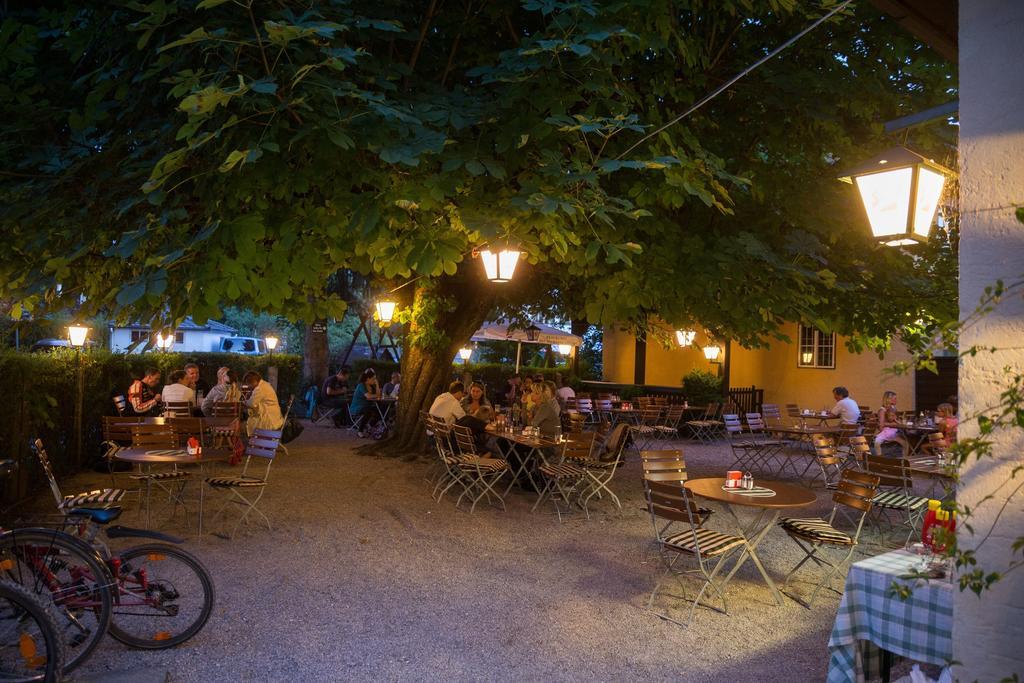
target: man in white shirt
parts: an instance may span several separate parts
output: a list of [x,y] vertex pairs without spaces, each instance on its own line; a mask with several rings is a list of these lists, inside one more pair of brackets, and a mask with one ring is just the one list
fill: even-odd
[[184,402],[195,403],[195,391],[186,384],[186,372],[183,370],[176,370],[169,375],[170,383],[166,385],[161,393],[161,396],[164,403],[173,402]]
[[831,414],[840,417],[843,424],[858,424],[860,417],[860,410],[856,401],[849,397],[849,392],[844,386],[838,386],[833,389],[833,394],[834,398],[837,402],[831,410]]
[[248,371],[243,378],[243,384],[253,388],[251,394],[245,404],[249,410],[249,415],[246,424],[247,434],[251,437],[255,429],[276,430],[282,429],[284,421],[277,395],[272,386],[267,382],[263,380],[261,375],[255,371]]
[[567,399],[571,398],[575,398],[575,392],[572,387],[567,384],[563,379],[562,386],[555,392],[555,396],[563,412],[565,409]]
[[439,395],[434,401],[429,411],[429,415],[443,420],[450,425],[466,414],[461,404],[461,400],[465,394],[464,390],[464,386],[462,382],[456,381],[450,384],[448,391]]

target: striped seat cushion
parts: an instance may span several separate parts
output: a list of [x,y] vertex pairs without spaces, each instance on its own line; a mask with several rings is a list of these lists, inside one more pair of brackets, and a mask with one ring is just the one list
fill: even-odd
[[191,473],[183,471],[169,471],[165,472],[146,474],[138,474],[130,475],[130,479],[142,481],[149,480],[149,481],[182,479],[191,476]]
[[463,455],[455,455],[445,456],[445,463],[448,465],[460,465],[467,462],[471,461],[478,456],[468,455]]
[[897,491],[889,491],[876,494],[872,501],[873,504],[879,507],[894,509],[914,511],[919,509],[927,504],[928,499],[924,497],[910,495]]
[[783,518],[778,525],[788,532],[808,539],[840,545],[852,545],[856,542],[847,534],[834,528],[825,520],[821,518]]
[[697,528],[684,531],[662,540],[663,546],[670,549],[696,554],[698,544],[702,555],[712,556],[722,554],[744,543],[744,539],[737,536],[726,534],[703,528]]
[[616,461],[606,461],[590,459],[580,461],[580,465],[587,469],[612,469],[620,464]]
[[120,489],[105,489],[72,495],[65,496],[58,508],[62,510],[80,507],[87,507],[91,505],[113,503],[122,499],[125,495],[125,491]]
[[642,433],[652,433],[657,430],[655,427],[647,425],[635,425],[630,427],[634,431]]
[[507,468],[507,463],[504,459],[486,458],[475,458],[471,456],[463,456],[469,458],[458,464],[461,470],[473,472],[478,471],[491,474],[505,471]]
[[265,486],[266,482],[260,479],[248,477],[213,477],[205,479],[208,484],[215,487],[258,487]]
[[568,463],[560,464],[548,464],[542,465],[539,469],[544,475],[550,478],[560,479],[567,478],[577,478],[585,476],[585,471],[580,467],[576,465]]

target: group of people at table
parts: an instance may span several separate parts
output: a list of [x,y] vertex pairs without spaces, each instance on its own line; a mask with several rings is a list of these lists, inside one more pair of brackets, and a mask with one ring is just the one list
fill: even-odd
[[218,368],[217,383],[211,389],[200,376],[200,367],[194,363],[188,363],[182,369],[171,372],[167,383],[160,389],[161,372],[155,368],[147,368],[142,375],[134,379],[129,388],[124,412],[129,415],[142,416],[158,416],[164,413],[168,404],[188,404],[193,415],[209,417],[213,415],[215,404],[223,402],[238,402],[246,407],[246,430],[250,436],[255,429],[280,430],[284,421],[277,395],[272,385],[264,379],[260,373],[254,370],[247,371],[239,382],[235,372],[227,367]]
[[354,391],[349,386],[351,371],[350,366],[344,365],[335,374],[328,377],[323,383],[320,394],[320,406],[324,408],[335,409],[334,424],[340,428],[345,426],[346,416],[343,409],[347,407],[351,423],[357,426],[359,437],[365,437],[377,426],[381,419],[381,414],[371,403],[377,400],[397,400],[401,385],[401,375],[397,372],[392,373],[390,380],[381,387],[374,368],[366,368],[360,375]]
[[[903,431],[907,423],[900,418],[900,414],[896,407],[898,395],[893,391],[884,391],[881,406],[877,412],[877,431],[874,437],[874,445],[876,453],[883,455],[882,446],[887,443],[896,443],[905,451],[909,450],[909,445]],[[833,408],[827,411],[831,416],[840,418],[842,424],[855,425],[862,424],[861,409],[857,401],[850,397],[849,391],[843,386],[838,386],[833,389],[833,396],[836,402]],[[934,419],[935,428],[950,442],[955,441],[958,419],[952,403],[945,402],[937,406]]]

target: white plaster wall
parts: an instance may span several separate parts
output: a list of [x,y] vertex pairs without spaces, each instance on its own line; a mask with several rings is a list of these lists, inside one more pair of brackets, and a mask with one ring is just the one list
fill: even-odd
[[[1024,226],[1014,219],[1014,206],[1024,204],[1024,0],[960,0],[960,140],[962,232],[960,258],[960,296],[962,317],[974,309],[984,287],[999,278],[1009,282],[1024,277]],[[956,593],[953,658],[963,663],[956,673],[961,680],[997,681],[1013,673],[1024,675],[1024,572],[1013,572],[980,599],[970,592]],[[962,349],[972,344],[1015,348],[965,359],[960,372],[960,409],[962,418],[998,402],[1006,365],[1018,372],[1024,371],[1024,301],[1019,294],[960,337]],[[997,436],[994,459],[967,466],[958,494],[960,503],[974,508],[985,494],[999,490],[995,500],[981,504],[971,519],[976,534],[960,531],[961,544],[973,548],[989,528],[1012,485],[1004,486],[1013,467],[1024,462],[1024,428]],[[1011,559],[1010,546],[1014,538],[1024,535],[1024,493],[1017,495],[1004,510],[991,536],[977,549],[980,564],[995,569],[1004,568]],[[961,429],[961,437],[976,435],[976,426],[965,424]]]
[[[223,336],[231,336],[213,332],[188,330],[184,332],[184,342],[173,346],[171,351],[178,352],[204,352],[219,351],[220,341]],[[112,351],[123,352],[131,345],[131,330],[124,328],[116,328],[112,331],[110,346]],[[143,348],[140,344],[133,352],[141,353]]]

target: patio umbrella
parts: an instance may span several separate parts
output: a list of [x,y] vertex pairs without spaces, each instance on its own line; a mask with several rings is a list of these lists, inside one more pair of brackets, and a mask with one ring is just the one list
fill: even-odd
[[567,344],[575,347],[582,344],[582,338],[541,322],[532,322],[534,326],[539,329],[534,340],[529,339],[525,329],[510,329],[510,323],[504,319],[485,324],[472,335],[472,341],[517,341],[517,348],[515,372],[519,372],[522,343],[528,343],[549,345]]

